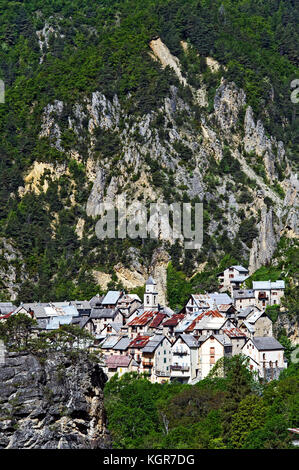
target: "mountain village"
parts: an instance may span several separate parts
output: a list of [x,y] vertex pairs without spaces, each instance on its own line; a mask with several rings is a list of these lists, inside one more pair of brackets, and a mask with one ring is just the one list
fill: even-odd
[[265,310],[268,305],[279,305],[284,292],[285,284],[283,280],[272,281],[253,281],[251,290],[242,288],[244,282],[249,276],[248,270],[242,266],[230,266],[223,272],[218,274],[219,292],[190,295],[183,308],[178,313],[158,303],[157,284],[151,275],[146,282],[143,303],[137,294],[128,294],[123,291],[109,291],[103,296],[97,295],[88,301],[74,301],[39,303],[24,303],[17,307],[10,302],[0,302],[0,321],[5,321],[12,315],[23,313],[36,320],[36,332],[56,330],[63,325],[75,325],[87,331],[94,337],[92,350],[98,353],[104,370],[109,379],[116,373],[120,376],[127,372],[134,372],[145,374],[152,383],[178,382],[193,384],[206,377],[219,359],[241,354],[248,357],[249,368],[256,373],[256,378],[261,378],[267,381],[277,378],[282,370],[288,366],[284,358],[284,347],[273,337],[272,322]]

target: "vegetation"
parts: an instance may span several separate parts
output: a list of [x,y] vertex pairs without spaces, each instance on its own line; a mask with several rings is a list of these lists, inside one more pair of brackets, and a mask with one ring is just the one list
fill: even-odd
[[[73,0],[27,0],[20,2],[0,0],[1,19],[0,76],[6,87],[5,104],[0,104],[0,237],[11,241],[17,257],[14,267],[18,277],[18,299],[23,301],[91,297],[101,289],[93,279],[93,270],[111,272],[118,261],[127,267],[132,263],[127,248],[138,248],[141,262],[148,266],[158,242],[143,243],[141,239],[99,241],[93,233],[94,221],[86,215],[86,203],[91,190],[85,168],[91,143],[87,116],[75,120],[73,128],[69,128],[68,117],[75,104],[81,105],[97,90],[111,100],[117,97],[129,120],[129,131],[138,117],[151,112],[157,112],[155,129],[160,139],[168,141],[168,133],[160,108],[172,85],[177,87],[178,93],[192,108],[189,119],[200,134],[200,118],[206,112],[190,102],[190,91],[183,87],[168,66],[164,70],[150,57],[149,41],[158,35],[180,60],[183,73],[194,88],[204,84],[207,88],[210,113],[221,75],[245,89],[247,104],[253,107],[255,118],[262,118],[268,132],[284,142],[289,160],[295,161],[299,143],[297,108],[290,102],[290,81],[298,75],[298,2],[287,0],[250,1],[216,0],[104,0],[100,2]],[[243,222],[236,240],[232,241],[224,230],[213,235],[205,233],[205,253],[178,255],[178,246],[171,251],[173,266],[182,276],[175,275],[179,286],[184,275],[191,278],[194,262],[207,262],[208,274],[196,275],[191,287],[197,285],[200,289],[213,284],[215,266],[227,253],[241,262],[248,257],[248,250],[256,233],[256,221],[249,218]],[[239,204],[250,204],[252,196],[247,189],[251,183],[241,170],[239,163],[225,144],[222,161],[218,165],[213,158],[206,170],[205,182],[212,197],[205,201],[205,222],[209,217],[225,226],[225,202],[220,199],[216,189],[223,175],[230,176],[240,187]],[[108,184],[122,161],[120,135],[125,129],[125,123],[119,122],[119,133],[98,128],[94,129],[94,157],[99,162],[112,161],[112,168],[105,177]],[[23,193],[18,189],[25,186],[24,177],[35,161],[55,165],[64,165],[69,170],[50,183],[49,175],[44,175],[47,190]],[[151,170],[152,184],[161,190],[166,200],[185,200],[185,189],[174,188],[174,175],[167,172],[161,163],[150,157],[145,160]],[[63,102],[63,109],[57,118],[61,133],[60,146],[56,146],[52,136],[39,138],[44,108],[56,100]],[[175,150],[185,171],[195,171],[192,150],[177,140]],[[214,58],[222,65],[219,73],[212,73],[206,62],[207,55]],[[180,306],[191,288],[187,285],[173,303]],[[177,113],[176,121],[183,129],[188,124],[184,113]],[[1,283],[0,298],[7,298],[7,288]],[[189,42],[188,54],[183,53],[181,41]],[[282,187],[277,183],[273,188],[283,198]],[[135,132],[134,138],[137,143],[142,143],[143,136]],[[244,120],[244,108],[239,115],[239,128]],[[5,260],[0,259],[0,269],[6,270]],[[260,166],[256,169],[263,177],[264,165]],[[74,161],[75,153],[80,154],[80,163]],[[77,225],[79,219],[83,228],[80,235]],[[138,167],[133,178],[139,178]],[[77,136],[75,126],[81,130]]]
[[179,383],[163,384],[153,384],[144,378],[138,377],[134,374],[126,374],[120,378],[114,376],[107,384],[104,391],[106,407],[114,448],[131,448],[178,449],[182,448],[199,449],[235,448],[260,449],[291,448],[292,446],[287,428],[298,426],[298,411],[299,371],[298,364],[293,364],[281,375],[279,380],[264,384],[259,384],[248,369],[245,360],[240,356],[235,356],[221,364],[221,370],[224,366],[224,377],[220,377],[218,362],[207,378],[193,386]]

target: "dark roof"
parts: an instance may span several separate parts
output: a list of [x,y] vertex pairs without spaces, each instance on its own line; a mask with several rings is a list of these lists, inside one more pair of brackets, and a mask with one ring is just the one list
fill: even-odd
[[277,350],[284,349],[284,347],[273,337],[256,337],[256,336],[252,338],[252,341],[259,351],[260,350]]
[[114,319],[116,315],[118,310],[116,309],[102,308],[96,307],[92,309],[91,313],[90,318],[109,318]]
[[163,325],[163,326],[167,326],[169,327],[173,326],[177,326],[177,325],[185,316],[185,314],[181,313],[183,314],[175,314],[164,322]]

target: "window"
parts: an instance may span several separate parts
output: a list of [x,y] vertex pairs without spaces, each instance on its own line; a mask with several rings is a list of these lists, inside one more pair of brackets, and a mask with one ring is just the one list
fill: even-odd
[[166,363],[166,358],[164,358],[164,363]]
[[277,292],[273,292],[272,295],[277,295]]
[[146,301],[148,305],[150,303],[149,298],[149,296],[146,296]]
[[215,353],[215,347],[210,347],[210,355],[214,355]]

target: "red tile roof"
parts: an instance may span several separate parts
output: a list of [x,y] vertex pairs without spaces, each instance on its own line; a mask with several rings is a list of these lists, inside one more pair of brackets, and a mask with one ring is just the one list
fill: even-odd
[[242,332],[239,328],[231,328],[229,329],[223,329],[224,333],[226,333],[230,338],[233,337],[238,337],[243,336],[241,337],[246,337],[246,334]]
[[130,342],[129,347],[130,348],[138,348],[136,349],[142,348],[147,344],[150,339],[150,336],[142,336],[138,335],[135,339]]
[[209,310],[207,311],[202,313],[197,319],[198,320],[202,319],[205,316],[209,316],[213,317],[224,318],[222,314],[217,310]]
[[123,367],[128,367],[132,359],[131,356],[113,355],[111,356],[107,356],[105,360],[106,364],[106,366],[110,368]]
[[163,323],[163,326],[177,326],[177,325],[185,316],[185,314],[181,313],[183,314],[176,314],[172,315],[172,317],[167,320]]
[[148,326],[152,328],[157,328],[161,323],[167,316],[168,315],[161,313],[157,313],[153,318],[151,322]]
[[153,317],[154,315],[160,313],[157,311],[146,311],[141,315],[136,317],[131,321],[128,324],[128,326],[143,326],[147,324]]

